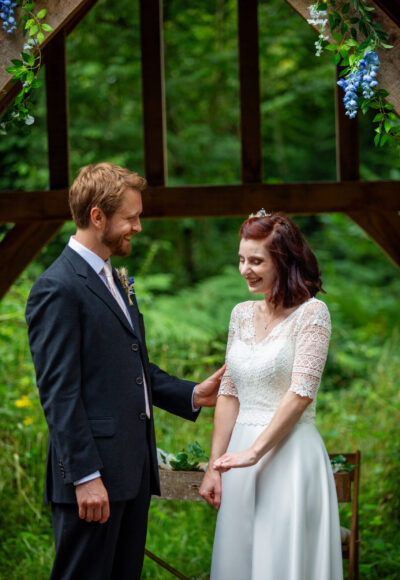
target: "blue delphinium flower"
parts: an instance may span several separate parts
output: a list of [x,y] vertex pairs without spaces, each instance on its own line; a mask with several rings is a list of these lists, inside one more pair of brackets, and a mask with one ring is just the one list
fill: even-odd
[[14,10],[17,4],[11,0],[0,0],[0,17],[3,21],[3,25],[2,27],[6,32],[11,33],[16,29],[16,20],[14,16]]
[[359,63],[358,68],[352,71],[347,78],[341,78],[337,84],[343,88],[345,92],[343,100],[346,111],[346,115],[353,119],[357,114],[358,100],[358,90],[361,84],[363,97],[369,100],[373,95],[373,88],[379,84],[376,78],[379,66],[379,58],[375,51],[369,51],[364,56]]
[[363,90],[363,94],[364,98],[368,99],[373,96],[373,87],[378,85],[378,80],[377,82],[376,77],[379,67],[379,60],[378,56],[375,51],[370,51],[364,55],[364,58],[360,62],[360,68],[363,76],[361,85]]

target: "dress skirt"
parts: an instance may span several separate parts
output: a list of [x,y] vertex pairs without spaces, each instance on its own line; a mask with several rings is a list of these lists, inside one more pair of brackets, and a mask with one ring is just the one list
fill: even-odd
[[[222,501],[217,520],[210,580],[343,580],[339,516],[335,484],[328,455],[320,435],[313,423],[298,423],[284,440],[260,460],[257,465],[245,468],[232,469],[222,475]],[[228,451],[240,451],[248,448],[266,427],[235,423]]]

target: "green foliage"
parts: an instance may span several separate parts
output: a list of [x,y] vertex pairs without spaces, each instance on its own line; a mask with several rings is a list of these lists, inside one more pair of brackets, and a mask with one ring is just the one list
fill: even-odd
[[[356,0],[352,3],[341,0],[330,0],[326,2],[318,0],[313,4],[317,11],[326,16],[334,42],[326,44],[324,26],[319,26],[320,33],[317,43],[317,55],[319,57],[324,47],[328,51],[333,53],[333,63],[342,67],[340,75],[344,79],[359,70],[361,62],[365,55],[378,49],[390,49],[394,47],[387,43],[388,33],[382,29],[381,25],[375,21],[373,6],[368,6],[364,0]],[[371,97],[361,99],[360,107],[363,114],[372,109],[379,110],[371,122],[379,124],[375,129],[374,145],[382,147],[387,143],[395,147],[398,153],[400,152],[400,124],[397,117],[393,112],[394,106],[390,103],[386,103],[384,99],[390,95],[386,90],[374,88]]]
[[[400,280],[396,269],[352,221],[341,215],[296,218],[320,263],[333,325],[331,346],[319,400],[319,427],[330,451],[342,452],[362,449],[361,495],[362,575],[367,580],[394,578],[399,561],[399,496],[397,492],[399,449],[397,444],[399,363],[398,345]],[[187,219],[177,220],[145,220],[143,232],[134,239],[132,257],[112,261],[117,266],[126,266],[135,279],[135,290],[144,315],[151,359],[173,374],[199,381],[223,364],[229,315],[235,303],[251,298],[237,270],[239,219]],[[170,184],[239,182],[239,157],[236,1],[189,3],[179,0],[164,2],[168,168]],[[0,577],[10,580],[46,579],[49,574],[53,552],[49,510],[41,504],[47,429],[40,406],[27,341],[23,312],[29,288],[37,276],[58,256],[75,227],[69,222],[31,265],[0,305],[0,488],[3,506],[0,516]],[[271,0],[259,2],[261,91],[264,174],[268,182],[335,179],[335,152],[333,100],[334,72],[329,55],[313,58],[313,31],[285,2]],[[100,0],[68,39],[71,157],[72,176],[83,164],[110,160],[143,173],[140,50],[138,3],[117,0],[110,11],[106,0]],[[215,511],[202,503],[157,501],[151,505],[148,548],[191,577],[206,577],[209,571]],[[0,139],[0,188],[5,189],[47,189],[45,98],[43,86],[32,95],[37,119],[31,137],[11,133]],[[194,440],[208,453],[212,429],[212,410],[204,409],[197,423],[186,422],[156,409],[157,442],[168,451],[186,448]],[[361,121],[361,176],[366,179],[400,179],[399,163],[392,151],[372,147],[369,113]],[[143,578],[170,578],[146,558]],[[11,225],[3,225],[0,231],[2,236]]]
[[[323,272],[333,324],[331,349],[318,401],[318,426],[329,451],[348,452],[360,448],[362,452],[360,509],[363,577],[368,580],[379,578],[394,579],[400,558],[398,521],[400,513],[398,490],[400,455],[397,433],[400,418],[399,379],[399,340],[400,316],[396,304],[400,282],[395,270],[366,236],[348,220],[340,216],[326,216],[319,218],[298,218],[298,222],[318,256]],[[0,391],[3,401],[0,416],[0,488],[4,505],[0,519],[0,576],[12,580],[44,579],[48,577],[53,554],[49,509],[41,504],[47,430],[38,398],[27,341],[23,312],[29,288],[40,270],[40,262],[30,267],[0,305]],[[199,381],[223,363],[229,314],[234,304],[249,298],[246,286],[233,264],[226,263],[223,271],[192,286],[176,290],[171,275],[166,272],[148,274],[154,267],[158,267],[157,254],[153,252],[153,263],[144,255],[140,262],[146,274],[135,274],[135,287],[145,319],[151,358],[173,373]],[[147,547],[190,577],[207,578],[211,556],[215,512],[208,504],[154,500],[151,506]],[[168,451],[187,448],[188,442],[195,441],[208,453],[212,430],[212,410],[205,408],[196,424],[190,423],[156,409],[156,433],[159,446]],[[169,578],[152,561],[145,559],[143,578]],[[348,522],[349,510],[347,506],[342,509],[342,523]],[[213,251],[218,255],[219,247],[217,243]],[[235,233],[230,234],[237,246]]]
[[176,460],[171,460],[170,465],[171,463],[172,470],[177,471],[201,471],[199,464],[200,460],[206,461],[208,459],[204,451],[196,440],[194,443],[187,446],[186,449],[176,454]]
[[28,39],[25,43],[21,55],[21,59],[12,59],[13,66],[7,66],[6,71],[12,75],[13,82],[21,82],[22,88],[13,102],[8,108],[0,120],[0,135],[5,135],[11,126],[19,127],[24,129],[26,125],[30,125],[34,123],[34,118],[30,113],[32,108],[31,103],[31,96],[32,90],[40,87],[42,82],[38,80],[38,76],[42,63],[40,45],[44,40],[44,32],[50,32],[54,30],[50,25],[44,22],[47,13],[47,9],[41,9],[36,14],[34,2],[26,0],[17,0],[17,4],[21,6],[22,11],[17,25],[17,29],[22,23],[22,30],[24,35],[28,35]]

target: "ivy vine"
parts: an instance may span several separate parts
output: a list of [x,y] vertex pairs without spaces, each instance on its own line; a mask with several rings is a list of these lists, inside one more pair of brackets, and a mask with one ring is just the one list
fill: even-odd
[[[307,21],[319,29],[319,37],[315,44],[317,57],[325,49],[333,53],[334,64],[342,67],[338,83],[345,92],[343,99],[347,115],[351,118],[356,117],[358,106],[364,115],[370,108],[378,111],[372,121],[376,124],[374,141],[375,145],[382,147],[387,143],[395,147],[400,155],[400,121],[393,111],[394,106],[384,100],[390,95],[386,90],[378,88],[377,74],[380,62],[375,49],[392,49],[391,45],[387,42],[388,36],[380,24],[375,21],[374,7],[368,5],[366,0],[316,0],[309,8],[311,18]],[[329,38],[325,33],[325,28],[328,23],[334,42],[328,42]]]
[[[20,59],[12,59],[12,66],[7,67],[6,71],[12,75],[12,80],[21,83],[22,87],[14,101],[8,108],[0,120],[0,134],[6,134],[11,126],[25,127],[34,123],[35,119],[31,112],[31,98],[32,90],[38,88],[42,83],[37,78],[42,62],[40,45],[44,40],[44,33],[53,31],[52,27],[46,23],[47,8],[36,12],[34,2],[30,0],[17,0],[13,2],[9,0],[0,0],[0,17],[3,21],[3,27],[9,34],[21,27],[24,35],[27,37],[22,50]],[[13,12],[18,5],[21,9],[21,14],[17,22]]]

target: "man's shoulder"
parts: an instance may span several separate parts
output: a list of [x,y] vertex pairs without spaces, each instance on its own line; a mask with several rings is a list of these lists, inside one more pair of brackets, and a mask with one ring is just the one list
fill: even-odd
[[73,274],[74,270],[73,266],[69,258],[72,251],[67,246],[57,259],[43,272],[40,275],[32,286],[31,293],[40,288],[47,287],[54,287],[55,290],[57,287],[72,288],[75,286],[76,278]]

